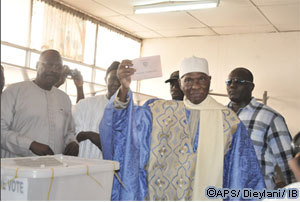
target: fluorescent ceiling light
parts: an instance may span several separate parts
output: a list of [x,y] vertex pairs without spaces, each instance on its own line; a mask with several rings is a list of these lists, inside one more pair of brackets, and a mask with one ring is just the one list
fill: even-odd
[[175,11],[188,10],[192,10],[208,8],[213,8],[218,6],[219,2],[219,0],[188,0],[190,1],[184,0],[171,1],[155,0],[147,0],[149,1],[143,0],[139,0],[141,1],[134,1],[134,10],[136,14],[147,13],[153,13],[164,12]]

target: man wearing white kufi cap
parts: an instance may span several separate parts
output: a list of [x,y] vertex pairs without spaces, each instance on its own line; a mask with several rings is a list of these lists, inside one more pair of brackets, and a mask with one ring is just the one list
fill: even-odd
[[107,106],[100,127],[101,141],[104,159],[120,161],[119,179],[115,178],[112,193],[112,200],[209,200],[211,196],[219,200],[225,199],[234,200],[241,200],[241,194],[236,197],[209,195],[213,192],[206,188],[211,187],[236,189],[251,188],[255,190],[266,188],[264,182],[252,143],[244,126],[233,112],[215,101],[212,97],[208,95],[211,77],[209,75],[207,60],[193,56],[182,61],[179,72],[181,88],[185,96],[183,101],[148,100],[143,107],[134,106],[130,89],[131,77],[135,71],[130,60],[123,60],[119,67],[118,74],[121,85],[118,91]]
[[204,58],[200,58],[193,56],[194,57],[186,58],[181,62],[180,69],[180,78],[184,75],[188,73],[194,72],[198,72],[203,73],[209,76],[208,63],[206,59]]

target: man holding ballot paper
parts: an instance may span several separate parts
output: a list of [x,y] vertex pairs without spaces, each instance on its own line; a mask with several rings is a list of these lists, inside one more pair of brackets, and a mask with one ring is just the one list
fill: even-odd
[[[207,191],[208,187],[236,189],[251,188],[258,191],[266,187],[264,182],[251,140],[248,135],[245,127],[240,121],[234,112],[220,104],[208,95],[211,80],[206,59],[194,57],[185,58],[181,63],[179,69],[180,86],[184,94],[184,101],[149,100],[142,106],[134,106],[130,89],[131,78],[136,71],[132,66],[132,61],[124,60],[119,66],[117,73],[121,86],[107,106],[100,127],[101,141],[104,159],[120,161],[119,179],[115,178],[113,185],[112,200],[209,200],[211,196]],[[242,200],[238,198],[225,197],[230,200]],[[214,199],[222,200],[221,196]]]

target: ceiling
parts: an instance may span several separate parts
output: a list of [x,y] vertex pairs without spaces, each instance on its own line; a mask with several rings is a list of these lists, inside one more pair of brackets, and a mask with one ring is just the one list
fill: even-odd
[[90,15],[97,17],[103,21],[142,39],[153,38],[183,37],[188,36],[201,36],[224,35],[236,34],[259,33],[284,32],[291,32],[300,31],[300,0],[220,0],[219,7],[215,8],[189,11],[182,11],[162,13],[146,14],[134,14],[132,4],[132,0],[59,0],[62,2]]

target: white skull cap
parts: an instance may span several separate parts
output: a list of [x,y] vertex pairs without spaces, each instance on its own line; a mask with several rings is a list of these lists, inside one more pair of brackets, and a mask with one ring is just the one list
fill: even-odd
[[180,65],[180,71],[179,69],[180,78],[182,78],[185,74],[193,72],[197,72],[204,73],[209,76],[208,63],[206,59],[204,58],[200,58],[195,56],[191,56],[193,57],[185,58],[183,59]]

